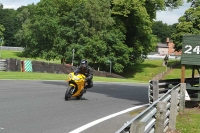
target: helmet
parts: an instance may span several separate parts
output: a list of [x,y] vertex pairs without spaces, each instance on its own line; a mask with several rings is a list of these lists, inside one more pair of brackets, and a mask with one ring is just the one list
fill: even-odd
[[81,59],[80,67],[82,68],[86,68],[88,64],[87,60],[83,59],[82,61]]

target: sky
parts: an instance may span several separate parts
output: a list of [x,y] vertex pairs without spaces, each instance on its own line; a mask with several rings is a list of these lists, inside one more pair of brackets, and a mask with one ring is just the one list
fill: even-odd
[[[157,12],[157,16],[156,21],[162,21],[162,22],[167,24],[170,25],[175,24],[173,23],[178,23],[178,19],[183,15],[184,15],[185,10],[187,10],[189,8],[190,4],[186,3],[182,6],[178,8],[180,9],[175,9],[172,11],[163,11]],[[41,0],[0,0],[0,4],[1,2],[4,6],[4,8],[12,8],[17,9],[19,7],[29,5],[27,4],[32,4],[32,3],[36,4]]]

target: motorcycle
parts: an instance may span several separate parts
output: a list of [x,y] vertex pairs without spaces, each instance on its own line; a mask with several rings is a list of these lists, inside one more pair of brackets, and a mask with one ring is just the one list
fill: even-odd
[[84,92],[85,94],[87,89],[85,86],[87,85],[87,82],[85,80],[86,77],[82,74],[77,74],[76,76],[74,72],[70,72],[72,73],[69,73],[69,77],[68,80],[65,81],[67,81],[69,86],[68,87],[65,94],[65,100],[67,101],[72,97],[74,97],[79,100],[82,98]]

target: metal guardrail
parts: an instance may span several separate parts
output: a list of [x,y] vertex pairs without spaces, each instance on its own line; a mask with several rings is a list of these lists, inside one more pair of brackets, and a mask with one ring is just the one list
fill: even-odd
[[149,95],[149,103],[151,104],[155,101],[170,89],[174,86],[175,86],[180,83],[180,79],[175,79],[171,80],[150,80],[149,83],[149,89],[148,87]]
[[6,71],[6,68],[7,64],[6,60],[0,60],[0,71]]
[[1,46],[1,50],[5,50],[18,51],[23,51],[25,49],[22,47],[15,47],[5,46]]
[[[149,103],[151,104],[164,94],[170,89],[180,83],[180,79],[168,79],[166,80],[150,80],[149,83],[148,91],[149,95]],[[191,100],[189,101],[200,101],[200,99],[197,94],[200,89],[193,87],[192,91],[191,88],[194,84],[195,85],[199,84],[199,77],[195,77],[197,78],[185,78],[186,88],[187,91]]]
[[167,132],[167,130],[175,130],[176,116],[177,115],[179,111],[183,111],[185,103],[185,90],[186,86],[184,82],[175,86],[171,89],[169,90],[163,95],[154,102],[147,108],[131,120],[126,123],[117,131],[114,133],[156,133]]

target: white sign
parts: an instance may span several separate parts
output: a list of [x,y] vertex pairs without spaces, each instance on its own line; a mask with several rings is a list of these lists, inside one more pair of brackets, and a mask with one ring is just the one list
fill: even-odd
[[185,100],[191,100],[188,94],[187,90],[185,90]]
[[184,53],[188,54],[192,54],[192,52],[198,54],[200,53],[200,46],[195,46],[194,49],[191,45],[187,45],[185,46],[186,50]]

